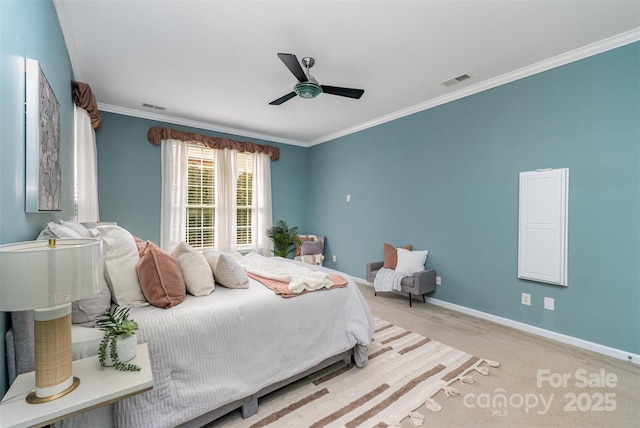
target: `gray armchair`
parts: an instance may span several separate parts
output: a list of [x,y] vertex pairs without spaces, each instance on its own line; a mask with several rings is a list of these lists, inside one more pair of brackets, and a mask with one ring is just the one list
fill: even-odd
[[[412,306],[412,295],[418,296],[422,296],[424,303],[425,301],[425,294],[432,292],[436,289],[436,270],[424,270],[415,273],[411,276],[403,279],[401,282],[401,290],[408,293],[410,306]],[[373,283],[377,273],[383,266],[384,262],[382,260],[377,262],[371,262],[366,264],[366,280]]]

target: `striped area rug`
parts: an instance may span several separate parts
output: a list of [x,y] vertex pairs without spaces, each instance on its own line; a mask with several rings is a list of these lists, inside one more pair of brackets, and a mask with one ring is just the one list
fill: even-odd
[[[467,373],[475,369],[486,375],[489,369],[481,365],[485,361],[441,343],[393,325],[383,320],[376,319],[376,329],[368,364],[360,369],[351,364],[340,363],[295,384],[290,390],[260,402],[257,414],[245,420],[237,419],[223,426],[232,428],[287,427],[382,427],[395,426],[412,412],[428,400],[437,408],[438,404],[430,400],[441,388],[454,392],[449,385],[458,380],[470,381]],[[498,363],[488,362],[495,367]]]

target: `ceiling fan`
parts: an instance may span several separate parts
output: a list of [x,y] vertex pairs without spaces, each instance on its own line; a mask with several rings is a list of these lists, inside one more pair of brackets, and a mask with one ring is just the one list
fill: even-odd
[[324,85],[320,85],[314,77],[309,74],[309,69],[316,63],[313,57],[303,57],[302,62],[307,72],[305,72],[295,54],[277,53],[278,56],[285,65],[298,80],[299,82],[295,84],[293,91],[269,103],[271,105],[279,105],[293,98],[297,95],[302,98],[309,99],[314,98],[323,92],[329,94],[358,99],[363,95],[365,90]]

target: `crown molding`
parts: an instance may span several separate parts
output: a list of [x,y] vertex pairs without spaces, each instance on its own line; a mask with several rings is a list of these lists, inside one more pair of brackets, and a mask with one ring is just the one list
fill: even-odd
[[[559,55],[479,83],[460,89],[456,91],[375,119],[334,133],[328,134],[315,140],[305,142],[234,128],[217,125],[211,123],[198,121],[134,109],[98,103],[99,110],[109,112],[207,130],[303,147],[310,147],[342,137],[438,106],[497,87],[540,73],[626,45],[640,40],[640,27],[632,30]],[[75,67],[74,71],[79,74]]]
[[[80,64],[77,48],[75,33],[74,29],[73,20],[67,6],[66,2],[59,0],[53,0],[53,4],[58,18],[69,57],[75,80],[84,81],[83,74]],[[63,30],[67,28],[67,32]]]
[[275,142],[298,146],[307,147],[309,146],[299,141],[266,134],[258,133],[241,129],[221,126],[209,123],[150,112],[107,104],[98,103],[98,109],[102,111],[168,123],[217,132],[250,138],[264,140],[268,142]]
[[509,83],[583,59],[635,42],[640,41],[640,27],[629,31],[553,57],[539,62],[456,91],[452,93],[439,97],[381,117],[371,121],[324,136],[309,143],[308,146],[316,145],[382,124],[419,112],[426,110]]

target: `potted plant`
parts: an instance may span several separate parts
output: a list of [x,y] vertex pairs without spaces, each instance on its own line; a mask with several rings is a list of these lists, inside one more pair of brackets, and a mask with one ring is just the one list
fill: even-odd
[[289,254],[295,250],[295,245],[301,243],[297,236],[298,232],[298,227],[296,226],[289,228],[286,222],[287,221],[279,220],[277,224],[267,230],[267,236],[273,241],[274,247],[273,253],[276,256],[287,258]]
[[105,312],[97,322],[99,329],[104,331],[105,334],[99,346],[99,361],[102,367],[108,366],[112,366],[118,370],[125,371],[140,371],[140,367],[134,364],[126,363],[136,355],[137,343],[136,332],[139,325],[128,317],[130,308],[119,307],[112,311]]

